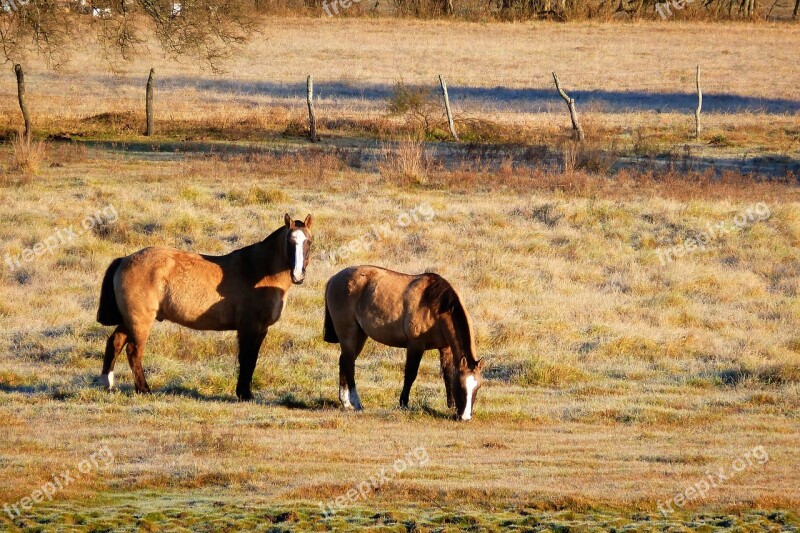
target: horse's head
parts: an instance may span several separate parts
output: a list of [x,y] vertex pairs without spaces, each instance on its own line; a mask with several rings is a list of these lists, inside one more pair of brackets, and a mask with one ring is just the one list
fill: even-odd
[[313,239],[310,231],[313,221],[313,217],[309,214],[304,221],[294,220],[286,213],[284,219],[287,230],[287,252],[292,281],[294,284],[302,284],[305,278],[306,270],[310,257],[310,249]]
[[472,418],[477,397],[477,392],[482,384],[482,372],[484,365],[483,359],[480,359],[473,364],[469,364],[466,357],[462,357],[460,361],[456,380],[454,393],[457,411],[456,412],[456,420],[468,421]]

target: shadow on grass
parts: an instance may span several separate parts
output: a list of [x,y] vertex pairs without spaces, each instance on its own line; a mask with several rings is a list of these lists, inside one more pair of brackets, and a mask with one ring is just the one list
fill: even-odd
[[0,381],[0,392],[9,393],[13,393],[29,395],[36,395],[49,392],[52,388],[52,386],[46,383],[18,384],[9,383]]
[[[442,411],[434,408],[426,404],[421,406],[418,411],[419,412],[427,416],[437,420],[448,420],[450,421],[454,419],[453,411],[449,410]],[[412,412],[416,411],[413,408],[411,411]]]
[[186,398],[203,401],[234,403],[239,401],[235,396],[222,394],[209,394],[203,393],[195,387],[187,386],[181,383],[170,382],[162,388],[154,391],[154,393]]
[[[641,111],[678,112],[695,109],[697,98],[690,83],[686,84],[685,91],[669,90],[590,90],[572,89],[569,94],[581,105],[595,104],[607,112],[622,113]],[[258,106],[257,96],[266,96],[293,102],[306,96],[306,82],[285,83],[251,80],[212,78],[201,76],[166,76],[159,83],[164,89],[181,90],[189,88],[202,92],[240,95],[244,105]],[[560,109],[563,104],[558,95],[550,86],[537,88],[457,86],[449,87],[450,99],[473,108],[504,110],[511,106],[531,112],[546,112]],[[716,91],[704,92],[703,111],[709,113],[729,113],[756,112],[770,114],[792,114],[800,111],[800,101],[792,98],[748,96],[720,90]],[[344,80],[320,80],[317,85],[318,98],[330,100],[352,100],[374,102],[387,102],[395,96],[397,86],[392,83],[351,82]],[[107,76],[95,75],[96,82],[117,86],[121,83],[138,88],[139,81],[136,77],[123,80]],[[409,89],[430,89],[431,85],[409,84]]]
[[88,387],[99,386],[99,377],[88,375],[74,377],[69,384],[56,383],[44,381],[33,381],[19,382],[11,378],[0,377],[0,392],[12,394],[20,394],[28,396],[48,396],[52,399],[57,400],[66,400],[77,396]]
[[316,411],[330,409],[337,409],[339,405],[338,401],[331,400],[327,398],[320,397],[309,399],[304,399],[298,398],[294,393],[290,392],[284,394],[277,399],[261,402],[260,400],[258,403],[271,406],[285,407],[289,409],[308,410]]
[[492,363],[483,373],[483,379],[488,380],[497,381],[503,383],[511,383],[513,379],[523,371],[523,366],[521,363],[507,364]]

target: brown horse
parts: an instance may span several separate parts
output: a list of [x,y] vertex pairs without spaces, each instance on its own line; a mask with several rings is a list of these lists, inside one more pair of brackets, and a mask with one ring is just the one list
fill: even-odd
[[115,259],[108,268],[103,281],[97,318],[102,325],[117,325],[107,342],[101,379],[109,389],[114,387],[114,361],[125,345],[137,393],[150,393],[142,368],[142,356],[154,321],[168,320],[196,330],[238,331],[239,373],[236,395],[241,400],[252,400],[251,382],[261,345],[269,327],[278,321],[285,305],[286,294],[292,283],[303,284],[310,255],[312,218],[309,214],[303,222],[294,220],[286,213],[283,226],[262,241],[222,256],[200,255],[164,247],[148,247],[126,257]]
[[472,418],[477,392],[482,382],[483,359],[475,360],[474,336],[470,318],[454,288],[441,276],[430,273],[413,276],[371,266],[345,268],[326,283],[324,341],[342,345],[339,363],[340,381],[339,397],[345,409],[362,409],[355,382],[355,361],[362,350],[368,337],[388,346],[407,349],[404,386],[400,398],[401,407],[408,407],[410,389],[416,378],[423,352],[430,349],[439,349],[448,407],[456,406],[456,419],[468,420]]

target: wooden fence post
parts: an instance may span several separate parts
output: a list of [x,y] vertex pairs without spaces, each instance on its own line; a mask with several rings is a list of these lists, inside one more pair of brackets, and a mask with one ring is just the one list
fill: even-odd
[[307,101],[309,116],[309,138],[311,142],[315,142],[319,140],[317,134],[317,127],[314,104],[313,103],[313,78],[310,74],[307,79]]
[[702,92],[700,82],[700,68],[698,64],[696,71],[696,82],[698,101],[697,106],[695,112],[695,139],[699,139],[701,130],[700,117],[702,106]]
[[146,136],[152,136],[154,133],[154,82],[155,70],[151,68],[146,87]]
[[449,129],[452,136],[455,141],[459,141],[459,139],[455,129],[454,122],[451,110],[447,88],[445,81],[442,75],[440,73],[439,77],[440,85],[442,90]]
[[18,97],[19,105],[23,116],[25,128],[25,137],[27,142],[31,142],[32,130],[31,122],[25,99],[25,90],[24,73],[21,64],[14,64],[14,71],[17,79]]
[[585,137],[582,127],[580,126],[574,100],[568,96],[560,86],[559,80],[556,73],[553,71],[553,77],[557,91],[567,104],[570,114],[573,129],[578,140],[580,141],[584,141]]

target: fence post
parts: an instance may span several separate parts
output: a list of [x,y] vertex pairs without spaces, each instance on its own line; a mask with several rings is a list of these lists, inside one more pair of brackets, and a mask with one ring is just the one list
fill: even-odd
[[317,136],[317,127],[314,104],[313,103],[313,78],[310,74],[307,79],[307,101],[309,116],[309,138],[311,142],[315,142],[319,140]]
[[152,136],[154,133],[154,82],[155,70],[151,68],[146,87],[146,136]]
[[564,99],[567,104],[569,111],[573,129],[578,140],[580,141],[584,141],[585,137],[582,127],[580,126],[574,100],[568,96],[560,86],[559,80],[556,73],[553,71],[553,76],[556,88],[561,97]]
[[25,137],[27,142],[30,142],[32,135],[32,127],[29,113],[25,99],[25,90],[24,73],[21,64],[14,64],[14,71],[17,79],[18,97],[19,105],[23,116],[25,128]]
[[700,115],[702,107],[702,92],[700,82],[700,68],[698,64],[696,71],[696,82],[698,101],[697,106],[695,112],[695,139],[699,139],[701,130]]
[[459,141],[459,139],[455,129],[454,122],[451,110],[447,88],[445,81],[442,75],[440,73],[439,77],[440,85],[442,90],[449,129],[452,136],[455,141]]

